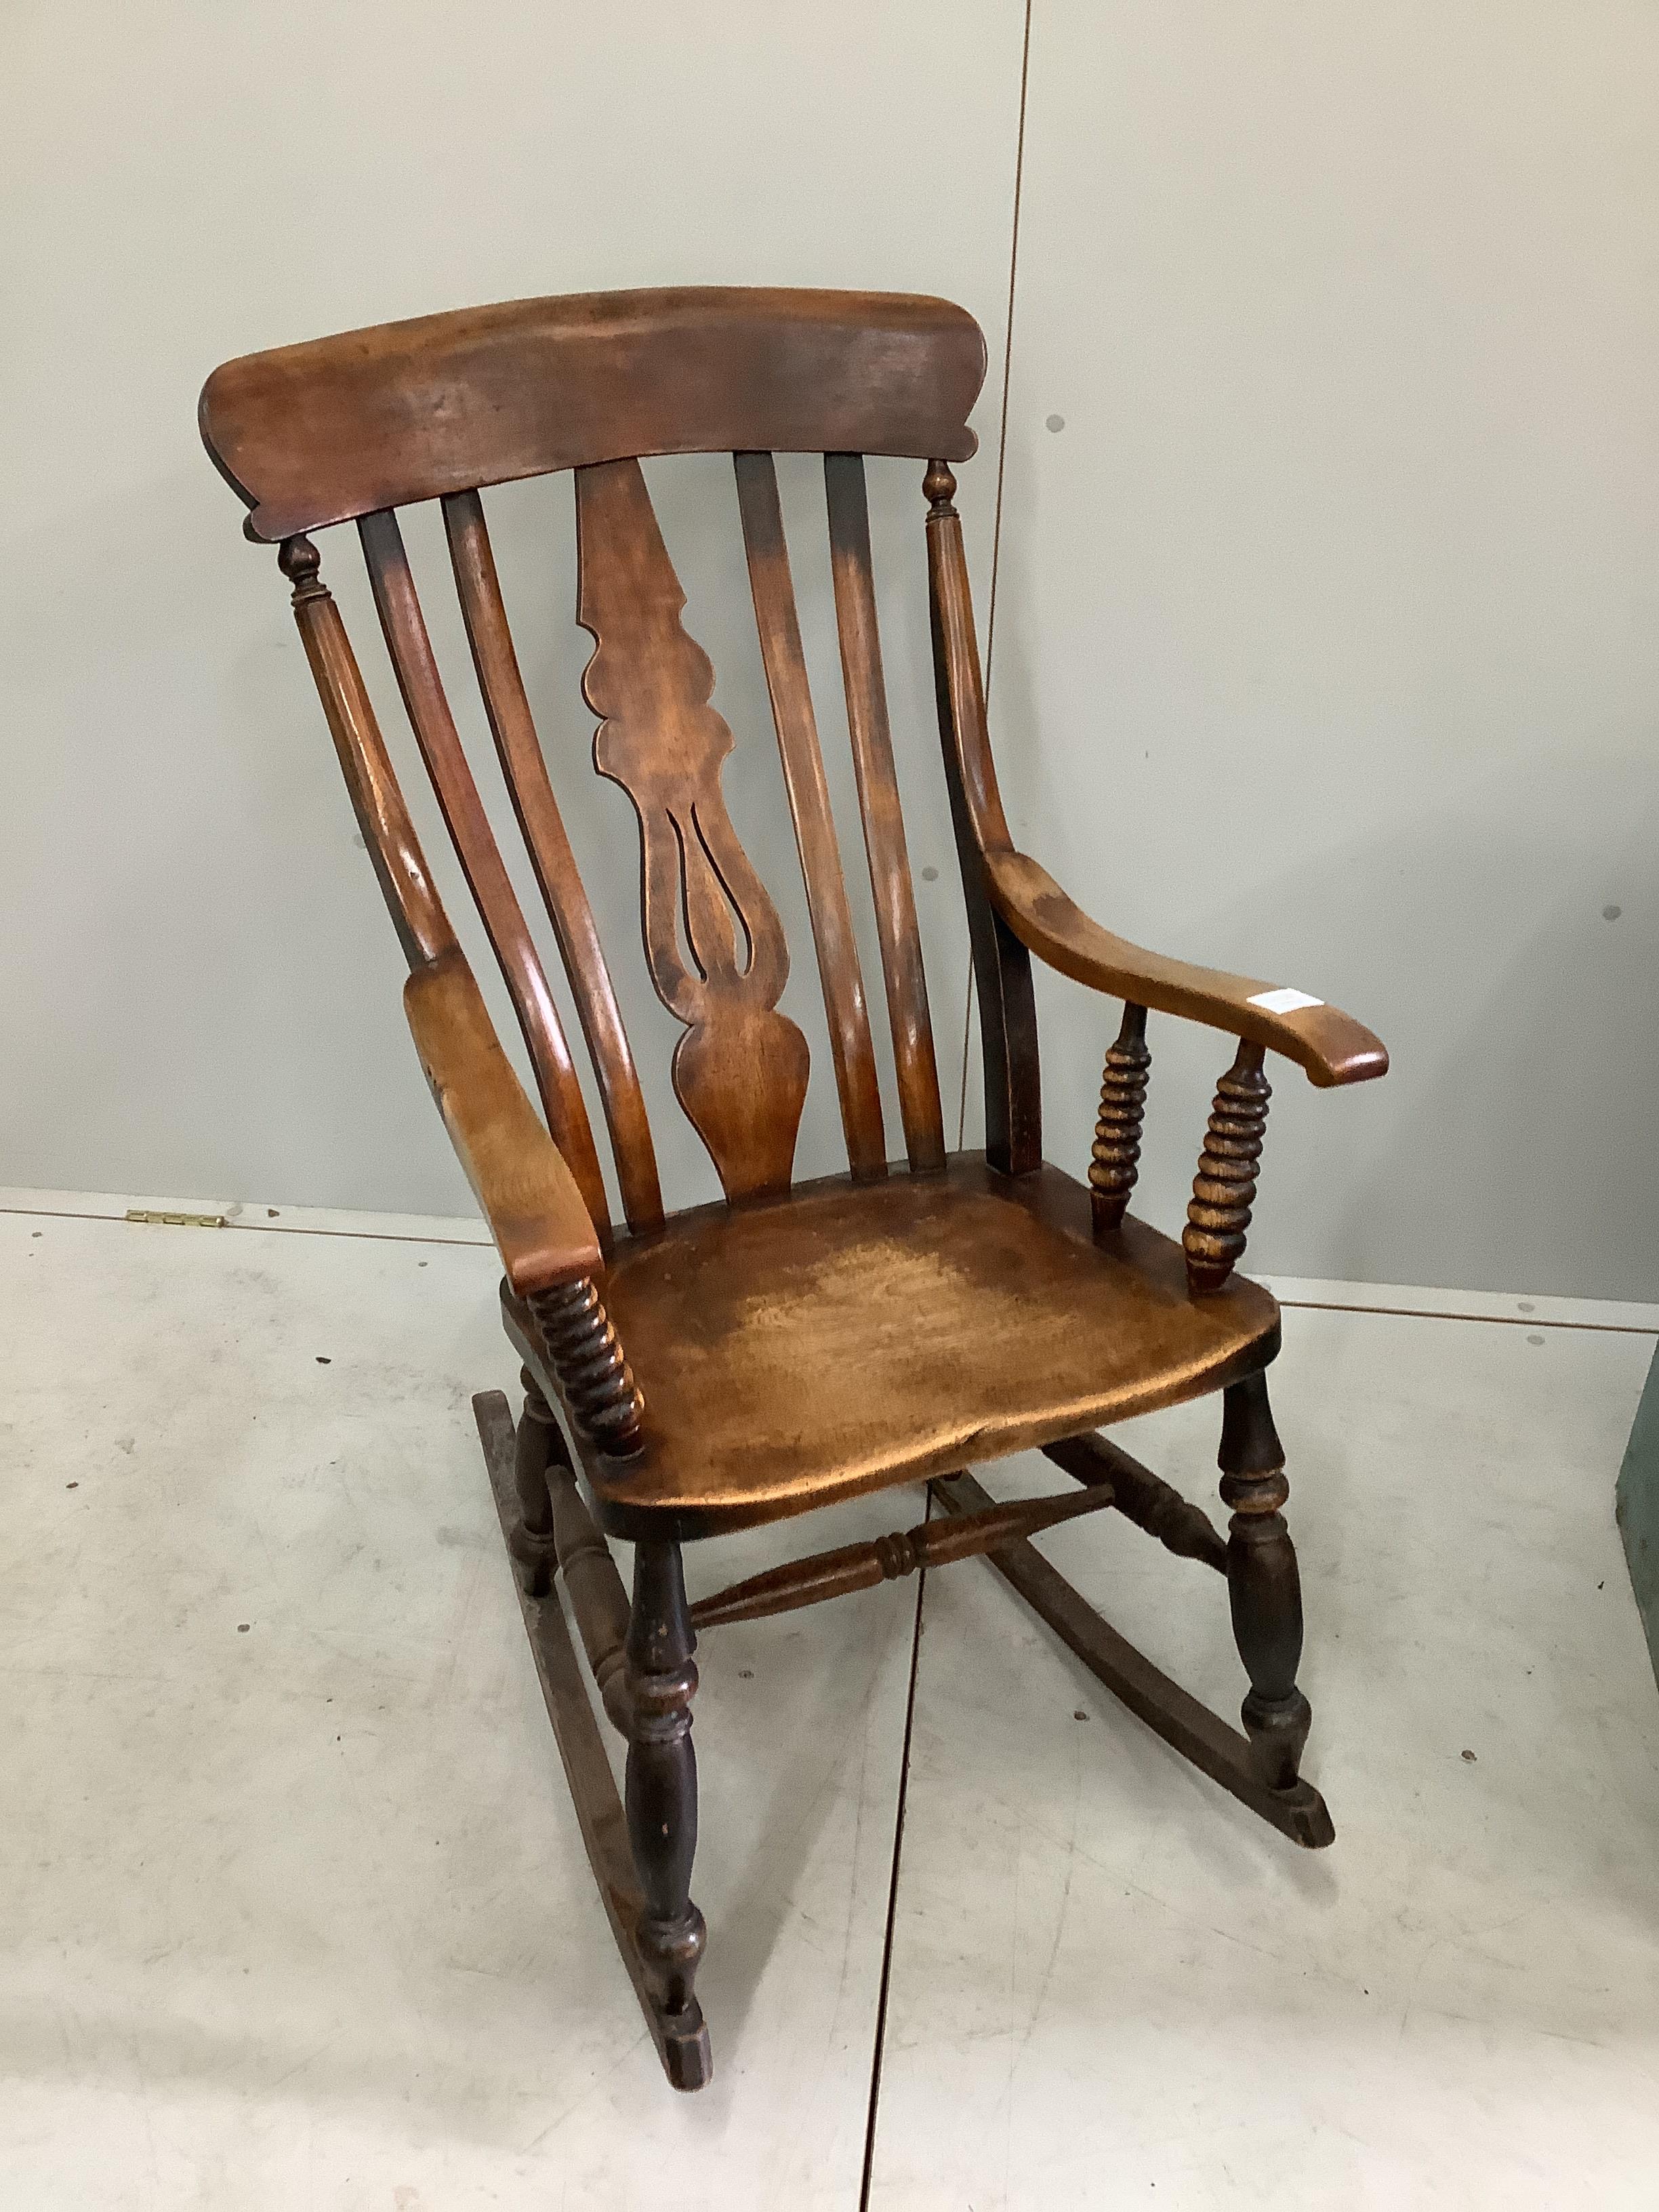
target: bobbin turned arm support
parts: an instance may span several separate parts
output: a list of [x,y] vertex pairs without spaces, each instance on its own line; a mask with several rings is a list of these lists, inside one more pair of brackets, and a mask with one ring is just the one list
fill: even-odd
[[1024,945],[1050,966],[1086,986],[1128,1003],[1199,1022],[1284,1055],[1302,1066],[1315,1086],[1333,1087],[1372,1079],[1388,1072],[1387,1049],[1370,1031],[1337,1008],[1316,1002],[1279,1010],[1261,1000],[1302,997],[1258,981],[1191,964],[1143,949],[1105,930],[1082,911],[1035,860],[1011,848],[981,848],[989,896],[999,915]]
[[486,1218],[512,1289],[522,1298],[595,1275],[602,1255],[594,1226],[569,1169],[534,1109],[500,1044],[465,955],[456,949],[413,969],[404,988],[405,1012],[425,1074],[457,1153]]
[[1297,1061],[1320,1088],[1372,1079],[1388,1072],[1388,1055],[1379,1039],[1338,1010],[1297,993],[1164,957],[1110,934],[1083,913],[1036,863],[1004,843],[981,848],[989,896],[1000,917],[1024,945],[1060,972],[1125,1002],[1122,1028],[1107,1054],[1089,1177],[1097,1237],[1109,1237],[1120,1227],[1135,1182],[1150,1059],[1145,1036],[1147,1009],[1168,1012],[1231,1035],[1238,1040],[1235,1060],[1218,1084],[1182,1237],[1190,1291],[1199,1296],[1224,1289],[1246,1246],[1271,1090],[1262,1069],[1267,1050]]
[[[970,902],[978,895],[1010,943],[1079,982],[1124,1002],[1122,1026],[1106,1055],[1089,1176],[1095,1235],[1104,1241],[1119,1233],[1136,1181],[1151,1057],[1146,1037],[1146,1012],[1154,1009],[1212,1027],[1239,1040],[1235,1061],[1218,1083],[1183,1233],[1189,1288],[1197,1296],[1222,1291],[1243,1251],[1253,1206],[1270,1089],[1261,1068],[1267,1050],[1297,1061],[1318,1087],[1334,1087],[1374,1079],[1388,1072],[1388,1053],[1376,1036],[1339,1010],[1299,992],[1169,958],[1113,935],[1083,913],[1037,862],[1015,849],[998,788],[969,631],[958,621],[959,641],[943,635],[942,720]],[[949,471],[934,463],[925,487],[948,515]],[[985,963],[979,963],[982,1013],[986,1006]]]

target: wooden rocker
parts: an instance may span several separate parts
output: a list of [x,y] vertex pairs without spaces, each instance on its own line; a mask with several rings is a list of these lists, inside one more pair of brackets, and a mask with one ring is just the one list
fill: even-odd
[[[1382,1075],[1387,1055],[1370,1033],[1316,999],[1148,953],[1097,927],[1011,840],[992,762],[951,465],[969,459],[986,346],[966,312],[931,297],[695,288],[532,300],[386,325],[230,362],[208,380],[199,417],[210,455],[248,507],[246,535],[274,544],[364,839],[410,965],[404,1002],[422,1066],[501,1253],[504,1325],[525,1365],[519,1425],[498,1392],[475,1400],[480,1435],[539,1674],[599,1890],[671,2082],[690,2090],[710,2078],[709,2044],[694,1987],[705,1926],[690,1895],[697,1800],[691,1725],[698,1628],[800,1606],[981,1553],[1103,1682],[1204,1772],[1300,1844],[1333,1839],[1323,1800],[1298,1771],[1310,1711],[1297,1686],[1302,1607],[1265,1372],[1280,1341],[1274,1299],[1237,1273],[1255,1189],[1273,1050],[1326,1087]],[[486,486],[574,471],[580,622],[595,641],[584,679],[599,772],[625,787],[638,816],[645,954],[657,994],[684,1029],[672,1061],[674,1092],[717,1168],[726,1201],[667,1212],[633,1054],[519,674],[479,493]],[[732,743],[659,532],[638,457],[729,451],[768,685],[810,911],[850,1172],[793,1183],[809,1048],[778,1004],[789,968],[781,923],[726,812],[720,767]],[[983,1153],[948,1153],[883,679],[863,456],[921,461],[939,723],[981,1016],[987,1139]],[[1109,1507],[1224,1577],[1249,1686],[1240,1734],[1187,1695],[1113,1631],[1030,1546],[1036,1531]],[[822,453],[840,649],[906,1159],[891,1163],[859,955],[805,672],[772,455]],[[483,705],[591,1056],[624,1218],[616,1223],[564,1030],[453,721],[399,532],[398,507],[438,499]],[[310,532],[355,521],[404,707],[525,1035],[543,1115],[513,1074],[434,885]],[[1149,1072],[1148,1010],[1206,1024],[1237,1041],[1216,1094],[1180,1244],[1129,1216]],[[1124,1006],[1104,1074],[1087,1187],[1043,1162],[1030,956]],[[939,1514],[905,1533],[804,1559],[688,1606],[681,1547],[878,1488],[930,1480]],[[1102,1435],[1100,1426],[1218,1390],[1226,1532]],[[1036,1446],[1079,1486],[1057,1498],[997,1505],[964,1469]],[[628,1741],[625,1803],[619,1802],[554,1579],[557,1571],[604,1713]],[[631,1596],[611,1558],[607,1533],[635,1545]]]

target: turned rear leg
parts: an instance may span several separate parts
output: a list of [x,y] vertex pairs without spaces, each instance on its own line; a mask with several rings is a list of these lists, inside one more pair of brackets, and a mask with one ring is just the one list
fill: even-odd
[[677,1543],[641,1541],[635,1546],[633,1596],[625,1650],[629,1723],[625,1796],[628,1828],[646,1909],[637,1933],[641,1962],[659,2005],[672,2015],[693,2012],[695,1973],[705,1942],[705,1922],[689,1895],[697,1827],[697,1789],[690,1712],[698,1679],[679,1548]]
[[1310,1706],[1295,1681],[1303,1644],[1303,1617],[1297,1557],[1281,1510],[1288,1498],[1283,1450],[1273,1423],[1265,1375],[1258,1374],[1226,1389],[1218,1463],[1223,1472],[1219,1493],[1232,1510],[1227,1549],[1226,1570],[1235,1639],[1252,1686],[1241,1711],[1258,1778],[1269,1789],[1285,1791],[1295,1785],[1311,1718]]
[[540,1389],[526,1368],[521,1377],[526,1394],[523,1411],[516,1432],[514,1474],[520,1517],[508,1546],[527,1593],[534,1597],[547,1595],[556,1560],[553,1517],[548,1470],[551,1465],[569,1470],[569,1456],[556,1419]]

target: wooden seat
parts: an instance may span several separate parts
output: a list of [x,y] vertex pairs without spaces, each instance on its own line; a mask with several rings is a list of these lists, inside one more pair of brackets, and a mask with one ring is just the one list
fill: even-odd
[[622,1474],[601,1470],[592,1486],[602,1521],[624,1534],[645,1527],[651,1514],[672,1510],[685,1538],[793,1513],[848,1494],[958,1469],[1176,1402],[1260,1369],[1277,1349],[1279,1311],[1269,1294],[1238,1276],[1212,1299],[1189,1297],[1182,1247],[1133,1219],[1109,1247],[1093,1241],[1090,1191],[1050,1166],[1018,1181],[998,1176],[972,1154],[954,1158],[940,1176],[815,1183],[769,1200],[698,1208],[617,1249],[608,1268],[607,1305],[640,1383],[646,1407],[643,1454]]
[[[1252,1213],[1275,1052],[1323,1087],[1380,1076],[1387,1056],[1371,1033],[1313,995],[1149,953],[1093,922],[1011,838],[991,752],[952,465],[970,460],[986,344],[971,316],[941,299],[861,293],[686,288],[516,301],[351,332],[228,362],[208,380],[199,413],[208,453],[247,507],[246,534],[274,545],[359,824],[410,966],[404,1006],[421,1064],[502,1257],[505,1322],[525,1364],[521,1419],[489,1392],[474,1407],[528,1633],[601,1896],[671,2081],[694,2089],[709,2078],[709,2041],[693,1984],[705,1931],[690,1893],[697,1813],[691,1722],[697,1627],[774,1613],[981,1553],[1133,1711],[1242,1802],[1304,1845],[1332,1840],[1324,1802],[1298,1771],[1310,1713],[1296,1682],[1303,1623],[1283,1466],[1264,1379],[1279,1340],[1274,1301],[1235,1273]],[[718,1172],[725,1201],[677,1214],[665,1195],[628,1027],[538,738],[488,532],[486,489],[562,470],[574,473],[580,622],[594,640],[581,688],[595,718],[593,767],[627,791],[635,812],[645,957],[653,989],[679,1026],[672,1088]],[[725,807],[720,774],[733,743],[657,522],[641,457],[726,452],[822,994],[848,1176],[797,1187],[795,1146],[811,1066],[806,1037],[780,1006],[791,961],[779,910]],[[985,1154],[949,1158],[888,711],[866,482],[866,457],[922,473],[935,693],[980,1010]],[[1121,1639],[1029,1543],[1036,1532],[1106,1508],[1224,1577],[1249,1690],[1233,1730]],[[899,1118],[887,1126],[862,965],[804,653],[774,453],[820,454],[842,679]],[[522,1031],[539,1103],[532,1106],[502,1050],[420,843],[312,533],[355,522],[386,647],[421,757]],[[435,499],[494,749],[580,1024],[622,1207],[617,1220],[569,1038],[451,709],[396,510]],[[1205,1024],[1229,1038],[1179,1245],[1131,1217],[1156,1014]],[[1086,1190],[1044,1162],[1031,957],[1121,1005],[1104,1063]],[[928,1476],[929,1517],[887,1538],[803,1558],[688,1606],[682,1544]],[[1226,1533],[1096,1428],[1206,1391],[1219,1392]],[[965,1467],[1036,1444],[1080,1487],[999,1505]],[[623,1809],[553,1578],[562,1583],[602,1708],[629,1743]],[[1207,799],[1188,824],[1196,862],[1225,866],[1226,823]],[[631,1598],[603,1528],[635,1540]]]

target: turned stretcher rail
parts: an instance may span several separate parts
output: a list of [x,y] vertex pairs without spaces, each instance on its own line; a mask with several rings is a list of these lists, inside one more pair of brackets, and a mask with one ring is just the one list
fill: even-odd
[[1107,1486],[1117,1510],[1176,1555],[1199,1559],[1224,1576],[1227,1565],[1227,1543],[1204,1510],[1103,1434],[1090,1431],[1043,1446],[1043,1455],[1085,1486]]
[[933,1521],[913,1528],[807,1557],[730,1586],[692,1606],[691,1621],[697,1631],[722,1623],[761,1618],[823,1601],[919,1571],[979,1554],[1112,1504],[1110,1487],[1103,1484],[1077,1494],[1011,1502],[951,1522]]

